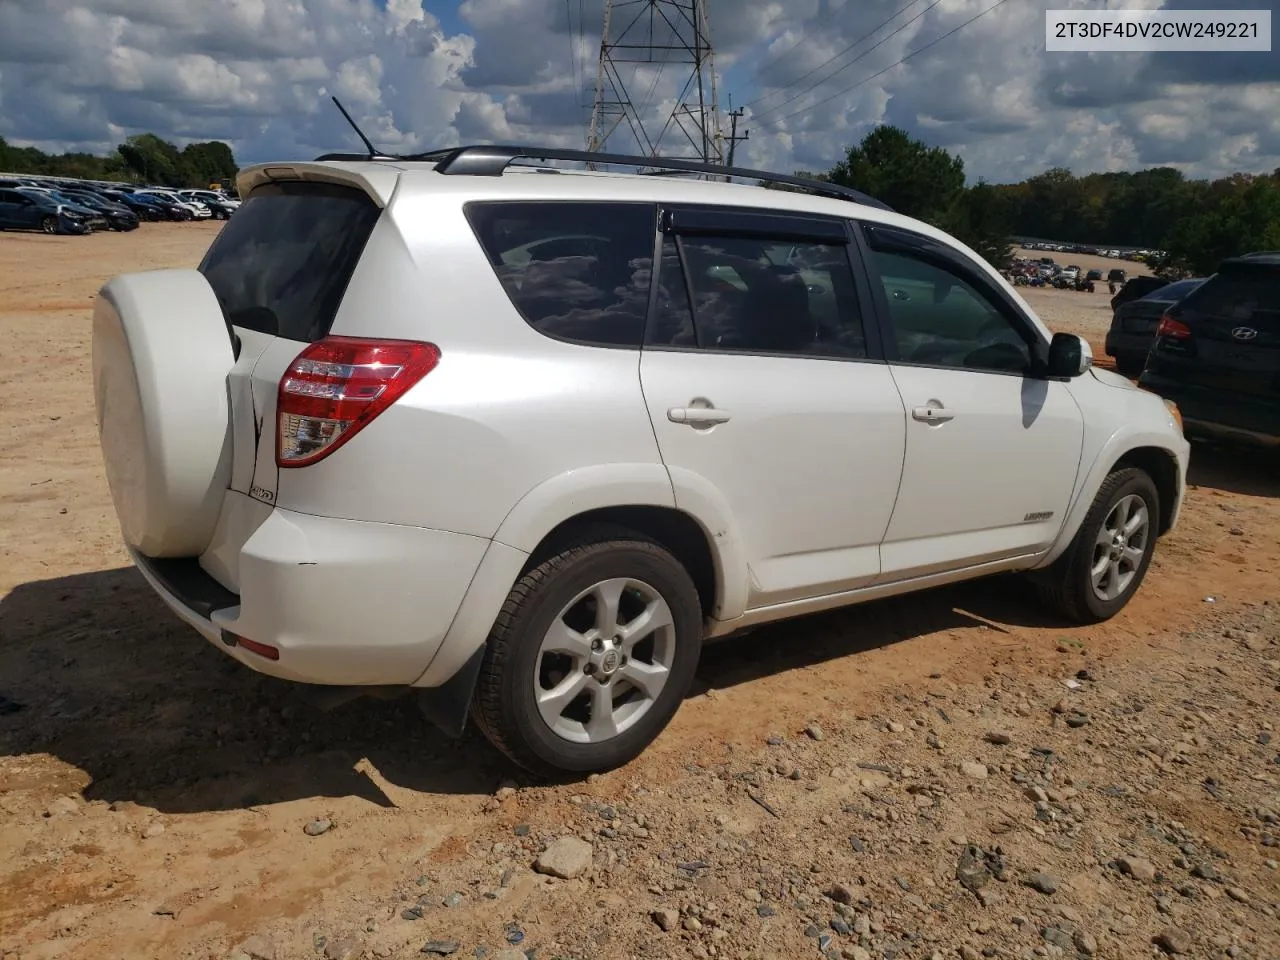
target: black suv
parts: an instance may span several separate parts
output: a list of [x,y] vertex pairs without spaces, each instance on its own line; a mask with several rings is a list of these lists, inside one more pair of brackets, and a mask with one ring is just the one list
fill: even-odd
[[1280,446],[1280,251],[1249,254],[1223,261],[1217,272],[1191,294],[1168,309],[1158,327],[1156,339],[1139,385],[1179,404],[1187,435]]

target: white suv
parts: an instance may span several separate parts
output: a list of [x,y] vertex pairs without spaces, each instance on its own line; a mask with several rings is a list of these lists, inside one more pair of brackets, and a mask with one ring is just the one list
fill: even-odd
[[105,284],[94,315],[93,370],[105,466],[124,538],[142,574],[175,612],[229,655],[264,674],[355,691],[415,690],[430,718],[457,735],[469,714],[512,760],[539,774],[607,769],[633,758],[663,729],[688,691],[703,643],[762,623],[998,572],[1028,571],[1063,617],[1081,624],[1114,616],[1140,586],[1157,540],[1178,518],[1189,456],[1175,407],[1092,365],[1085,341],[1049,332],[998,273],[950,236],[840,187],[748,172],[807,190],[527,165],[512,160],[583,160],[575,151],[463,148],[414,158],[338,159],[253,166],[238,178],[244,207],[221,231],[199,268],[122,275]]

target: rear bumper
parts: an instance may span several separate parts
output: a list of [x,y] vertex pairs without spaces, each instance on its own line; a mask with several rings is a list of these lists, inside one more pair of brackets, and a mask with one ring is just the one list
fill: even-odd
[[[258,672],[298,682],[350,686],[407,686],[418,680],[439,649],[490,543],[483,539],[437,530],[312,516],[275,508],[245,541],[238,556],[239,595],[205,572],[198,560],[157,560],[133,554],[139,571],[170,608],[217,647]],[[277,649],[280,658],[271,660],[236,643],[237,636]]]
[[1184,431],[1187,436],[1222,440],[1267,446],[1280,445],[1280,397],[1272,400],[1253,396],[1202,389],[1146,372],[1139,385],[1177,403],[1184,422]]

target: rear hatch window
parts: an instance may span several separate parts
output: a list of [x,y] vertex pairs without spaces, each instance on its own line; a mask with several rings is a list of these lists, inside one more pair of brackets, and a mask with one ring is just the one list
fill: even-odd
[[1228,324],[1245,324],[1258,330],[1277,331],[1280,326],[1280,266],[1254,266],[1233,265],[1213,276],[1187,300],[1187,307],[1196,317],[1204,321],[1214,321],[1213,325],[1220,328]]
[[198,268],[213,288],[227,321],[235,326],[296,341],[313,342],[327,336],[347,287],[381,210],[363,190],[339,185],[301,182],[259,185],[222,229]]

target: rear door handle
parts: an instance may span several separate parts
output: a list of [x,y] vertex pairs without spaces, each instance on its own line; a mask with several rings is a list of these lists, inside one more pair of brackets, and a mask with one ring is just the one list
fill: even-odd
[[912,413],[913,419],[931,425],[942,424],[954,419],[954,414],[947,412],[940,403],[931,400],[929,404],[913,408]]
[[684,424],[697,427],[721,424],[729,421],[732,417],[727,411],[711,407],[694,406],[682,408],[670,408],[667,412],[668,421],[679,424]]

